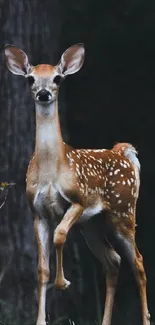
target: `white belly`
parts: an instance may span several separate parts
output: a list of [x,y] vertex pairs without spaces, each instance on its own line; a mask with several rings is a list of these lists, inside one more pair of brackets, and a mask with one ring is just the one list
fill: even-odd
[[[101,201],[100,200],[93,205],[93,206],[86,208],[83,212],[83,213],[80,218],[77,222],[80,223],[78,222],[83,222],[89,220],[89,219],[103,210],[103,206]],[[57,189],[62,197],[67,201],[70,203],[72,203],[70,199],[66,196],[61,187],[58,183],[57,186],[56,184]]]

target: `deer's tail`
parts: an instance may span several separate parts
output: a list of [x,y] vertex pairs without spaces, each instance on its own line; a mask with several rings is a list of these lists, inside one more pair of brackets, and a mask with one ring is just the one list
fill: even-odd
[[138,158],[137,157],[137,150],[131,144],[127,143],[118,143],[111,149],[115,152],[119,152],[127,158],[131,162],[133,166],[135,171],[135,175],[137,182],[137,190],[139,193],[140,177],[140,163]]

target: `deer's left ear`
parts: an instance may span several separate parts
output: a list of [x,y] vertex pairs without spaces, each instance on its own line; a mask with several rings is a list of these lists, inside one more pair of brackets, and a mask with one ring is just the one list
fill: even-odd
[[24,76],[28,74],[31,70],[31,66],[29,62],[28,58],[25,52],[18,48],[12,45],[6,45],[4,49],[4,53],[7,66],[10,71],[14,74],[18,75],[22,75]]
[[66,50],[61,57],[60,63],[58,65],[61,74],[65,76],[71,74],[73,74],[80,70],[82,66],[84,61],[85,53],[84,45],[82,44],[75,44]]

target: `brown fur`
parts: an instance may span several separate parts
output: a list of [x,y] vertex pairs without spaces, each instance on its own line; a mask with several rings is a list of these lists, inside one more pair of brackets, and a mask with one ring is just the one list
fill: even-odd
[[56,68],[48,64],[39,64],[41,65],[34,66],[32,70],[32,72],[36,75],[37,75],[41,77],[49,77],[56,69]]

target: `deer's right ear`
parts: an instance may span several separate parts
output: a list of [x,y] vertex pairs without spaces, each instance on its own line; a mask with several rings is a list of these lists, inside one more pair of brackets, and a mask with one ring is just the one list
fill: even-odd
[[28,57],[27,56],[24,51],[20,50],[22,49],[17,48],[12,45],[6,45],[4,49],[4,53],[7,66],[10,71],[14,74],[18,75],[22,75],[24,76],[31,72],[31,66],[29,63]]

